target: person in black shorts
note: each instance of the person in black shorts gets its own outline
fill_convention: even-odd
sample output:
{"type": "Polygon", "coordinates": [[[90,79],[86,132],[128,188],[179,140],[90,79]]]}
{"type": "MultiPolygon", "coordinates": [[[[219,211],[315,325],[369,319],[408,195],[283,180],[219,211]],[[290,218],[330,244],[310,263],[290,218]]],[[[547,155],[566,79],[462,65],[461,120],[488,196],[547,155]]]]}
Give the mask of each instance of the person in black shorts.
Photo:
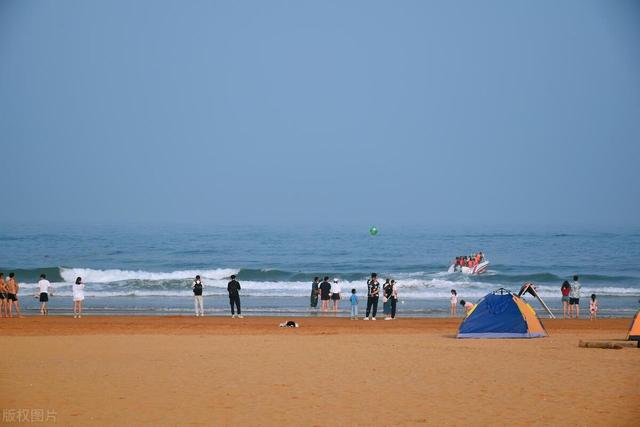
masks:
{"type": "Polygon", "coordinates": [[[322,304],[322,311],[327,313],[329,306],[329,302],[331,294],[331,285],[329,282],[329,277],[325,276],[322,283],[319,285],[322,304]]]}

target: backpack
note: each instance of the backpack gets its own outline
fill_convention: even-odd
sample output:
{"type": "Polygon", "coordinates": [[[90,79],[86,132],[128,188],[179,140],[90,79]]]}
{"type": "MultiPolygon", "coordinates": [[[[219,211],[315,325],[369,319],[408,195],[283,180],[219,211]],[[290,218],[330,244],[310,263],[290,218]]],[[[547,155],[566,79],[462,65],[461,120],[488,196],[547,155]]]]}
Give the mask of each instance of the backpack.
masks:
{"type": "Polygon", "coordinates": [[[201,282],[200,281],[196,281],[194,284],[193,289],[194,295],[197,296],[201,296],[203,291],[203,286],[201,282]]]}

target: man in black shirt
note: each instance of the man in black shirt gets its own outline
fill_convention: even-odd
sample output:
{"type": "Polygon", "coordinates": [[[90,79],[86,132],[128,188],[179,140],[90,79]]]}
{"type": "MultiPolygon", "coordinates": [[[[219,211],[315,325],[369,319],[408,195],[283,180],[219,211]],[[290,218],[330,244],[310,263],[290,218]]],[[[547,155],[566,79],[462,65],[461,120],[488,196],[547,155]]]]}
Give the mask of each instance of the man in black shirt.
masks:
{"type": "Polygon", "coordinates": [[[371,277],[367,282],[368,290],[368,294],[365,320],[369,320],[369,316],[371,311],[372,316],[371,320],[376,320],[376,316],[379,297],[380,285],[377,279],[377,274],[372,272],[371,277]]]}
{"type": "Polygon", "coordinates": [[[320,289],[320,294],[322,302],[322,311],[328,311],[328,306],[330,298],[330,295],[331,285],[329,282],[329,277],[325,276],[322,283],[321,283],[319,287],[320,289]]]}
{"type": "Polygon", "coordinates": [[[240,283],[236,279],[236,275],[231,275],[231,280],[228,284],[228,288],[227,288],[229,295],[229,299],[231,308],[232,318],[236,317],[234,309],[234,304],[237,308],[238,318],[244,318],[241,314],[241,310],[240,301],[239,291],[241,288],[240,283]]]}

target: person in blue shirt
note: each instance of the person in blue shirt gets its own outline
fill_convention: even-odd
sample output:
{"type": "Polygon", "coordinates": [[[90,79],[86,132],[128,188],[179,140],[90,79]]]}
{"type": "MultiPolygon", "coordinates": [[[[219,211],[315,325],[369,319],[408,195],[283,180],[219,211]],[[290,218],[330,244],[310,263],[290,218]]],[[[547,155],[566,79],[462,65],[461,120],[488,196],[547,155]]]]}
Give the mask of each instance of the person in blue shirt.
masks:
{"type": "Polygon", "coordinates": [[[351,306],[351,320],[357,320],[358,308],[358,298],[356,294],[356,289],[352,289],[351,292],[350,300],[351,306]]]}

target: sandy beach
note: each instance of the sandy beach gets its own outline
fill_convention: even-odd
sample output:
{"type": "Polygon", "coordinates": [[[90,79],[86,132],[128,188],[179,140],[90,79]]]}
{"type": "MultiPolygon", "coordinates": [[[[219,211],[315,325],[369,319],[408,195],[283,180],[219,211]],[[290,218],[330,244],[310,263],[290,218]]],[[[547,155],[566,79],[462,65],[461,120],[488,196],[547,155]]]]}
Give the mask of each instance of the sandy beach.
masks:
{"type": "Polygon", "coordinates": [[[43,410],[45,420],[40,425],[346,425],[575,425],[636,426],[640,415],[640,351],[636,349],[611,350],[578,348],[578,340],[622,340],[630,319],[604,319],[596,321],[544,321],[551,337],[527,340],[459,340],[454,338],[460,319],[398,319],[392,322],[369,322],[327,318],[300,319],[300,329],[279,329],[280,318],[94,317],[80,319],[27,317],[22,319],[2,319],[3,351],[6,368],[0,372],[3,415],[15,415],[17,410],[43,410]]]}

